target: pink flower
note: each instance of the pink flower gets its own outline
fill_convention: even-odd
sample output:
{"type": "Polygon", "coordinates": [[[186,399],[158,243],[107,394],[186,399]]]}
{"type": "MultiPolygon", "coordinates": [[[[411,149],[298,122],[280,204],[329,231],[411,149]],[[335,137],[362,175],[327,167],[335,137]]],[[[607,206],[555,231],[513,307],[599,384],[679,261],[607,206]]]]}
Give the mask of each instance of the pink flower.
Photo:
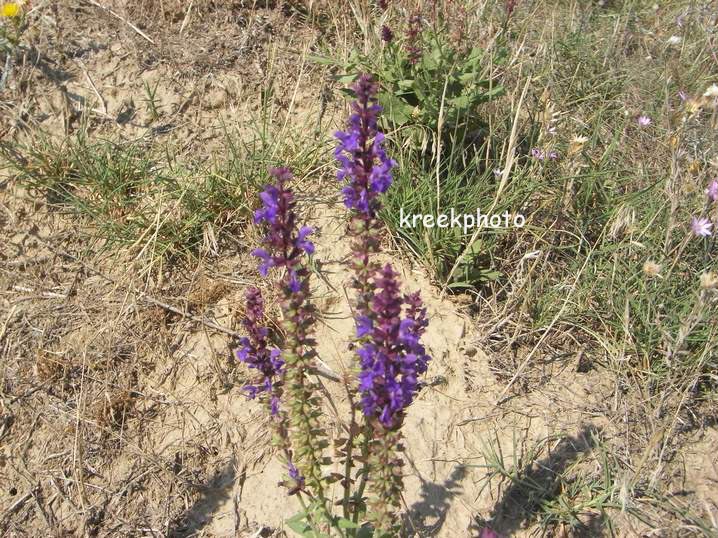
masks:
{"type": "Polygon", "coordinates": [[[696,217],[692,217],[691,224],[691,228],[694,234],[700,237],[707,237],[712,235],[711,230],[712,224],[708,218],[702,217],[698,218],[696,217]]]}
{"type": "Polygon", "coordinates": [[[714,179],[705,190],[705,193],[712,202],[718,201],[718,179],[714,179]]]}
{"type": "Polygon", "coordinates": [[[637,122],[639,126],[644,127],[645,127],[651,124],[652,122],[651,118],[647,116],[643,115],[642,115],[637,118],[637,122]]]}
{"type": "Polygon", "coordinates": [[[684,102],[688,100],[688,95],[685,91],[681,90],[677,94],[681,101],[684,102]]]}

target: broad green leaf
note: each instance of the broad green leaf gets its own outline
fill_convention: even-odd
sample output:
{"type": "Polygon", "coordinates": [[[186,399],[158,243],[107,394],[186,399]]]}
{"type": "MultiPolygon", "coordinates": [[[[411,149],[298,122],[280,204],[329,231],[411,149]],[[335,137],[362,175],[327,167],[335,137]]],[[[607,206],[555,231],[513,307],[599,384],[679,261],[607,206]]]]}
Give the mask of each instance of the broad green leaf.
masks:
{"type": "Polygon", "coordinates": [[[306,533],[312,531],[311,527],[307,524],[306,519],[306,513],[301,512],[284,521],[288,527],[302,536],[306,536],[306,533]]]}
{"type": "Polygon", "coordinates": [[[357,74],[353,73],[354,74],[350,73],[351,74],[336,75],[332,78],[336,81],[341,84],[350,84],[354,82],[357,78],[357,74]]]}
{"type": "Polygon", "coordinates": [[[478,72],[467,72],[459,75],[458,78],[459,82],[464,86],[468,86],[473,83],[480,84],[480,82],[475,81],[479,75],[478,72]]]}
{"type": "Polygon", "coordinates": [[[359,525],[350,520],[349,520],[345,518],[339,518],[336,523],[340,529],[355,529],[359,528],[359,525]]]}
{"type": "Polygon", "coordinates": [[[413,108],[404,101],[390,93],[384,92],[381,92],[378,97],[379,104],[383,107],[384,113],[388,115],[393,123],[398,125],[402,125],[411,119],[413,108]]]}
{"type": "Polygon", "coordinates": [[[472,242],[470,246],[466,250],[466,254],[469,256],[476,256],[481,254],[483,250],[483,240],[479,238],[472,242]]]}
{"type": "Polygon", "coordinates": [[[449,101],[451,105],[457,108],[464,109],[469,108],[471,101],[468,95],[461,95],[461,96],[454,98],[449,101]]]}

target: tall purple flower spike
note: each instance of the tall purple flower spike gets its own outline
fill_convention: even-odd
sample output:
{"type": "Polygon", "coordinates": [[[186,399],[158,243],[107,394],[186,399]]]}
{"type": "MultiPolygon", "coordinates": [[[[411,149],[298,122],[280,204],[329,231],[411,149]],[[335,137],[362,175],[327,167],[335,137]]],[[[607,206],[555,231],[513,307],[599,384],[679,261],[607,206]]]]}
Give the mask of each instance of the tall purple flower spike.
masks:
{"type": "Polygon", "coordinates": [[[388,157],[383,147],[384,135],[378,129],[377,122],[378,116],[382,109],[376,100],[378,88],[371,75],[362,74],[353,86],[357,98],[352,104],[352,113],[348,119],[346,131],[337,131],[334,136],[340,141],[335,151],[335,157],[341,164],[336,178],[345,183],[342,193],[346,207],[355,210],[372,219],[379,207],[377,197],[388,189],[392,182],[391,170],[397,163],[388,157]]]}
{"type": "Polygon", "coordinates": [[[268,347],[268,330],[264,323],[264,303],[260,290],[255,287],[250,287],[245,291],[246,306],[245,317],[242,322],[248,336],[240,339],[240,346],[235,353],[238,360],[257,370],[261,373],[261,377],[256,384],[249,384],[243,387],[251,399],[255,398],[258,394],[266,392],[270,397],[269,403],[272,415],[277,415],[279,402],[276,383],[281,375],[284,363],[281,359],[279,349],[268,347]]]}
{"type": "Polygon", "coordinates": [[[263,248],[255,249],[252,254],[261,259],[260,273],[266,276],[271,268],[285,269],[278,283],[281,295],[282,325],[284,332],[282,358],[285,363],[282,370],[282,411],[287,421],[280,423],[280,433],[285,443],[284,447],[293,484],[290,493],[307,486],[319,499],[323,499],[322,450],[326,435],[319,426],[318,420],[319,408],[316,385],[307,379],[306,375],[316,355],[316,343],[313,338],[313,329],[316,318],[316,310],[311,302],[310,275],[304,256],[315,252],[314,244],[308,239],[313,230],[308,226],[298,227],[295,209],[296,204],[292,190],[287,186],[293,174],[288,168],[275,168],[268,171],[275,181],[260,194],[263,206],[255,212],[255,223],[262,224],[266,232],[262,242],[263,248]]]}
{"type": "Polygon", "coordinates": [[[426,372],[429,358],[420,340],[427,325],[426,312],[418,293],[401,297],[396,274],[388,263],[376,277],[375,283],[377,290],[370,305],[375,321],[364,320],[360,330],[368,332],[368,339],[358,351],[362,371],[359,376],[362,408],[366,417],[378,419],[387,429],[401,426],[404,410],[412,401],[418,389],[418,376],[426,372]]]}
{"type": "Polygon", "coordinates": [[[305,226],[296,231],[296,218],[294,210],[295,201],[292,191],[287,188],[286,184],[292,177],[291,171],[287,168],[273,168],[268,171],[276,180],[275,184],[267,185],[260,196],[264,206],[255,212],[254,219],[255,223],[266,223],[268,228],[267,234],[262,241],[267,248],[258,248],[252,251],[252,255],[259,257],[262,261],[259,268],[260,274],[266,277],[270,268],[275,267],[283,267],[287,269],[290,281],[297,282],[295,271],[301,254],[314,254],[314,244],[306,238],[313,232],[312,228],[305,226]]]}
{"type": "Polygon", "coordinates": [[[413,65],[417,64],[421,58],[422,54],[422,49],[420,41],[420,36],[422,29],[422,16],[417,12],[410,16],[408,29],[406,33],[406,40],[405,47],[407,54],[409,63],[413,65]]]}

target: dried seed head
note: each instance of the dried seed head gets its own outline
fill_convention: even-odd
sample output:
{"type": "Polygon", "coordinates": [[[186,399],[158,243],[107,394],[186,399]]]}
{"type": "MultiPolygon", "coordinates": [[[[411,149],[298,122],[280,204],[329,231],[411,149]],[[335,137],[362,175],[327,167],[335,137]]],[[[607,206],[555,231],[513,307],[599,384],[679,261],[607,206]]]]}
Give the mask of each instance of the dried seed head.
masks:
{"type": "Polygon", "coordinates": [[[651,260],[647,260],[643,265],[643,271],[645,275],[649,277],[653,277],[660,276],[660,271],[661,273],[662,266],[651,260]]]}
{"type": "Polygon", "coordinates": [[[714,272],[707,272],[701,274],[700,279],[700,285],[702,289],[714,289],[718,288],[718,275],[714,272]]]}

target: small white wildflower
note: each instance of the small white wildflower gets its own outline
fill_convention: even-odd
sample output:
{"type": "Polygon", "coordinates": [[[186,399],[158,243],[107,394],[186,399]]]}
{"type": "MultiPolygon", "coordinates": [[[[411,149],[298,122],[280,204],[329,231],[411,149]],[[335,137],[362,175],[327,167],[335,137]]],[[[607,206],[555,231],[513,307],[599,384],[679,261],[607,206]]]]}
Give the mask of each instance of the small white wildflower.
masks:
{"type": "Polygon", "coordinates": [[[667,40],[668,45],[679,45],[682,41],[682,37],[674,35],[667,40]]]}
{"type": "Polygon", "coordinates": [[[705,97],[718,97],[718,84],[715,84],[715,83],[710,86],[707,89],[703,95],[705,97]]]}

